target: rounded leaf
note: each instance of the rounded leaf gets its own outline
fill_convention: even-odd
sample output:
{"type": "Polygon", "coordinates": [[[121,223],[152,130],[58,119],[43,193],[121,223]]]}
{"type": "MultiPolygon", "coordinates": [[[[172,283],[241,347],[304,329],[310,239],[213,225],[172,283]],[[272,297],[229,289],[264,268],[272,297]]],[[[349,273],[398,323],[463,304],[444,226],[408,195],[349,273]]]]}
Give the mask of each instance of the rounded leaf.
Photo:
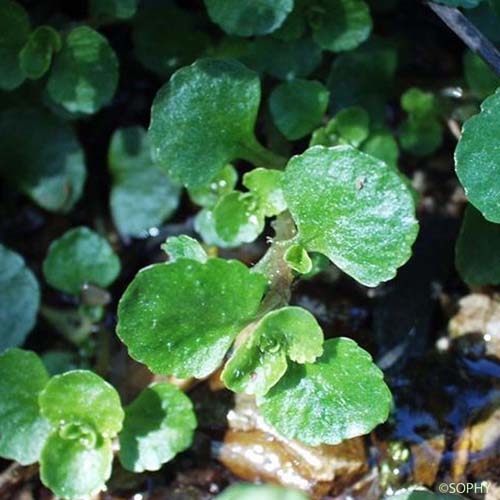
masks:
{"type": "Polygon", "coordinates": [[[307,135],[320,123],[323,116],[327,109],[329,100],[329,92],[320,82],[303,80],[294,80],[294,81],[281,84],[274,89],[270,97],[270,109],[273,120],[277,127],[288,139],[293,140],[299,139],[307,135]]]}
{"type": "Polygon", "coordinates": [[[55,427],[59,427],[60,434],[68,439],[73,436],[81,437],[88,433],[88,440],[94,444],[99,441],[100,437],[114,437],[121,429],[124,416],[120,401],[119,395],[113,387],[96,374],[87,370],[74,370],[53,377],[40,395],[39,401],[42,415],[55,427]]]}
{"type": "Polygon", "coordinates": [[[0,356],[0,454],[3,458],[15,460],[23,465],[27,465],[36,462],[39,458],[43,446],[50,431],[49,423],[41,416],[38,401],[39,394],[49,381],[49,376],[42,362],[34,352],[17,349],[10,349],[0,356]]]}
{"type": "Polygon", "coordinates": [[[55,288],[64,292],[75,295],[79,295],[84,284],[91,284],[106,288],[116,279],[120,272],[120,261],[107,241],[96,233],[85,227],[80,227],[69,230],[61,237],[51,243],[46,257],[43,263],[43,273],[48,283],[55,288]]]}
{"type": "Polygon", "coordinates": [[[457,269],[464,280],[469,284],[478,286],[487,285],[496,285],[500,284],[500,254],[498,250],[500,247],[500,225],[492,223],[486,220],[477,209],[472,206],[468,206],[466,210],[456,247],[456,263],[457,269]]]}
{"type": "Polygon", "coordinates": [[[316,358],[322,354],[323,333],[314,316],[305,309],[290,306],[268,313],[259,323],[247,341],[237,348],[223,370],[221,377],[227,387],[236,392],[242,392],[259,395],[265,394],[270,388],[276,384],[286,371],[288,358],[298,363],[314,362],[316,358]]]}
{"type": "Polygon", "coordinates": [[[497,145],[500,126],[500,89],[494,94],[486,99],[481,106],[481,112],[466,121],[462,129],[462,134],[455,151],[455,160],[456,172],[470,202],[491,222],[500,223],[500,185],[498,181],[500,177],[500,151],[497,145]]]}
{"type": "Polygon", "coordinates": [[[259,406],[266,421],[275,427],[279,433],[288,438],[295,439],[311,446],[322,444],[337,444],[344,440],[365,434],[387,419],[391,403],[391,394],[383,379],[383,374],[373,362],[370,355],[349,338],[339,338],[326,341],[324,345],[324,354],[313,364],[291,364],[283,377],[270,391],[259,399],[259,406]]]}
{"type": "Polygon", "coordinates": [[[284,259],[291,268],[295,271],[301,274],[305,274],[310,273],[313,267],[312,261],[309,255],[305,249],[300,245],[294,244],[289,247],[286,251],[284,255],[284,259]]]}
{"type": "Polygon", "coordinates": [[[244,155],[246,144],[255,142],[253,131],[260,101],[260,84],[257,74],[236,61],[204,59],[177,71],[167,83],[159,91],[152,106],[149,132],[155,161],[170,174],[172,178],[189,187],[198,187],[208,183],[231,161],[244,155]]]}
{"type": "Polygon", "coordinates": [[[172,182],[163,170],[153,164],[148,136],[142,127],[130,127],[117,130],[112,137],[108,153],[108,165],[113,178],[110,203],[113,220],[120,234],[138,237],[147,236],[150,229],[160,225],[173,214],[179,203],[180,187],[172,182]]]}
{"type": "Polygon", "coordinates": [[[20,255],[8,249],[0,244],[0,353],[8,348],[21,345],[35,324],[40,301],[40,292],[37,280],[20,255]]]}
{"type": "Polygon", "coordinates": [[[119,458],[125,468],[134,472],[152,471],[157,470],[165,463],[174,458],[176,454],[188,448],[191,444],[196,423],[196,419],[191,401],[179,388],[166,382],[160,382],[154,384],[142,391],[140,395],[125,409],[125,418],[122,431],[119,436],[120,444],[119,458]]]}
{"type": "Polygon", "coordinates": [[[72,439],[66,439],[60,436],[58,432],[54,432],[47,440],[40,459],[40,477],[43,484],[49,488],[59,497],[70,499],[89,498],[104,489],[106,481],[110,477],[113,457],[112,447],[110,439],[100,439],[95,447],[87,447],[78,440],[72,439]]]}
{"type": "Polygon", "coordinates": [[[281,182],[283,173],[282,171],[265,168],[257,168],[243,175],[243,185],[257,196],[259,206],[267,217],[271,217],[280,213],[286,210],[286,204],[281,187],[281,182]]]}
{"type": "Polygon", "coordinates": [[[284,488],[280,486],[268,484],[264,485],[246,484],[234,484],[225,489],[221,494],[216,497],[216,500],[308,500],[308,496],[301,492],[296,490],[284,488]]]}
{"type": "Polygon", "coordinates": [[[321,0],[317,5],[316,10],[313,10],[310,19],[314,39],[323,49],[336,52],[352,50],[366,40],[370,35],[372,28],[372,21],[367,3],[363,0],[321,0]]]}
{"type": "Polygon", "coordinates": [[[47,210],[65,212],[69,211],[81,196],[86,176],[85,162],[82,149],[73,130],[69,125],[43,110],[24,108],[14,108],[0,114],[0,171],[11,184],[34,200],[38,205],[47,210]]]}
{"type": "Polygon", "coordinates": [[[89,114],[95,113],[110,101],[114,95],[118,82],[118,58],[106,38],[88,26],[81,26],[72,30],[65,39],[62,50],[57,54],[47,85],[48,94],[54,102],[64,107],[67,111],[89,114]]]}
{"type": "Polygon", "coordinates": [[[238,179],[238,173],[232,165],[228,164],[207,184],[197,188],[192,188],[188,190],[189,198],[196,204],[202,207],[213,208],[222,196],[233,191],[238,179]]]}
{"type": "Polygon", "coordinates": [[[137,9],[138,0],[90,0],[89,8],[90,10],[90,14],[93,18],[102,19],[100,18],[109,19],[119,19],[121,20],[133,17],[137,9]]]}
{"type": "Polygon", "coordinates": [[[277,29],[282,25],[288,15],[292,11],[294,4],[294,0],[240,0],[236,1],[218,0],[205,0],[205,4],[207,8],[210,18],[223,29],[226,33],[241,36],[248,36],[268,34],[277,29]]]}
{"type": "Polygon", "coordinates": [[[470,50],[467,50],[464,55],[463,59],[464,71],[464,76],[467,84],[477,97],[483,99],[494,92],[500,85],[500,79],[492,70],[483,59],[470,50]]]}
{"type": "Polygon", "coordinates": [[[186,235],[181,235],[179,236],[174,236],[167,238],[166,242],[161,247],[168,255],[171,262],[175,261],[182,258],[194,260],[201,262],[206,262],[207,258],[208,258],[206,252],[197,240],[186,235]]]}
{"type": "Polygon", "coordinates": [[[262,275],[252,272],[240,262],[217,259],[210,259],[205,263],[184,259],[175,262],[150,266],[139,272],[126,290],[119,303],[117,334],[128,348],[131,357],[146,364],[155,374],[172,374],[178,377],[205,377],[218,367],[240,329],[256,315],[267,282],[262,275]]]}
{"type": "Polygon", "coordinates": [[[299,241],[307,250],[321,252],[342,270],[363,284],[369,286],[375,286],[394,277],[397,269],[409,259],[418,231],[413,198],[401,177],[395,170],[380,160],[365,154],[349,146],[329,148],[314,146],[301,155],[293,157],[288,164],[283,181],[284,196],[299,232],[299,241]]]}
{"type": "Polygon", "coordinates": [[[58,32],[49,26],[39,26],[29,35],[28,40],[22,49],[19,54],[20,65],[22,70],[28,78],[33,79],[41,78],[48,70],[52,61],[53,53],[59,51],[61,47],[61,38],[58,32]]]}

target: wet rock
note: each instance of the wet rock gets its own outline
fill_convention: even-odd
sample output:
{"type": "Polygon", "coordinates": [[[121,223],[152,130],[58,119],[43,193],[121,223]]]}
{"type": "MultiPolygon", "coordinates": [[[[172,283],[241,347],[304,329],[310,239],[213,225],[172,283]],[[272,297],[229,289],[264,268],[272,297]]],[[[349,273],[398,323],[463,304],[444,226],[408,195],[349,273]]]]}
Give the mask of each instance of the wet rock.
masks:
{"type": "Polygon", "coordinates": [[[249,481],[273,482],[305,491],[314,498],[320,498],[328,493],[338,494],[361,478],[368,471],[366,449],[362,438],[355,438],[334,446],[326,445],[315,447],[309,447],[298,442],[281,437],[269,426],[264,422],[252,398],[248,396],[240,395],[236,397],[236,408],[230,411],[228,417],[230,429],[226,432],[222,446],[218,453],[220,461],[240,478],[249,481]]]}

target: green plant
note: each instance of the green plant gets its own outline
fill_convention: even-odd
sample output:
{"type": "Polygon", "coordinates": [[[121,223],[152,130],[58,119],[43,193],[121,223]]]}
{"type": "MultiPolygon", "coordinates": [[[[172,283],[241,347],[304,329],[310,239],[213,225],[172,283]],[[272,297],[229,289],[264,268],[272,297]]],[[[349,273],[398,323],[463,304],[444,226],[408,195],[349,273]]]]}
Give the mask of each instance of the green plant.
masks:
{"type": "MultiPolygon", "coordinates": [[[[391,39],[372,35],[374,3],[358,0],[203,1],[204,8],[191,12],[173,2],[163,5],[133,0],[89,0],[85,21],[47,16],[47,23],[35,27],[21,2],[0,0],[0,172],[10,197],[35,209],[40,218],[54,221],[41,236],[44,260],[35,264],[28,248],[9,236],[0,250],[0,456],[26,465],[39,462],[41,481],[61,498],[83,498],[102,491],[110,477],[115,454],[128,472],[155,471],[191,446],[197,421],[190,398],[168,380],[218,378],[228,390],[254,397],[261,416],[280,436],[312,446],[331,445],[369,433],[388,418],[393,402],[382,371],[367,352],[352,339],[324,329],[313,313],[293,301],[294,286],[326,270],[342,273],[352,286],[373,288],[392,280],[410,258],[419,230],[417,215],[420,198],[404,163],[420,166],[449,143],[446,123],[465,122],[455,150],[456,173],[469,201],[456,247],[456,267],[465,282],[475,287],[500,284],[500,264],[497,248],[500,241],[500,152],[497,146],[500,117],[498,78],[481,58],[470,52],[464,53],[464,80],[471,90],[462,108],[432,87],[397,86],[395,76],[405,52],[391,39]],[[111,329],[117,334],[132,359],[146,365],[156,378],[123,407],[118,389],[110,385],[111,329]],[[44,328],[58,333],[60,342],[40,355],[20,349],[35,326],[38,312],[44,328]],[[109,219],[98,194],[109,183],[109,219]],[[117,119],[116,102],[126,102],[126,118],[117,119]],[[237,259],[248,248],[257,249],[255,256],[237,259]],[[169,18],[172,30],[166,30],[162,18],[169,18]],[[122,48],[122,30],[130,35],[122,48]],[[145,108],[150,125],[143,129],[145,108]],[[177,214],[175,225],[163,225],[177,214]]],[[[302,499],[303,494],[270,486],[236,485],[219,498],[302,499]]],[[[439,1],[451,7],[474,8],[479,0],[439,1]]],[[[37,331],[30,337],[36,348],[37,331]]]]}

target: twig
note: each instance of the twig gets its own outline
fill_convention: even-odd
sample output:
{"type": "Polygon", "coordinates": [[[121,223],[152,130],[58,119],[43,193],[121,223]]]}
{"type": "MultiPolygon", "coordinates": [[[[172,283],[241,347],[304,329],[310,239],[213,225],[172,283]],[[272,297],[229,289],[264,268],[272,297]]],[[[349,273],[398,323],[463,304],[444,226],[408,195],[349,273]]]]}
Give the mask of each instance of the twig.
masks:
{"type": "Polygon", "coordinates": [[[445,6],[432,2],[428,2],[429,6],[434,12],[468,47],[482,58],[499,77],[500,75],[500,53],[496,48],[478,29],[471,21],[456,8],[445,6]]]}

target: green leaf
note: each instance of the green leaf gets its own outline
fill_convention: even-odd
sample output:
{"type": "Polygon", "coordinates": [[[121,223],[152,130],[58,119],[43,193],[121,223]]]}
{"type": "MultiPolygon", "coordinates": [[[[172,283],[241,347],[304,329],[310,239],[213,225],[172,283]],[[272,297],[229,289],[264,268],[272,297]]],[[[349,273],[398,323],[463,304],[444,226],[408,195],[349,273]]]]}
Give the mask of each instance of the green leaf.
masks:
{"type": "Polygon", "coordinates": [[[366,153],[385,162],[390,166],[396,169],[398,164],[399,152],[398,144],[394,137],[389,130],[382,128],[373,131],[363,144],[361,146],[361,150],[366,153]]]}
{"type": "Polygon", "coordinates": [[[48,70],[51,64],[53,53],[60,50],[62,42],[59,33],[49,26],[40,26],[31,32],[26,43],[19,54],[20,67],[26,76],[31,79],[37,79],[42,77],[48,70]]]}
{"type": "Polygon", "coordinates": [[[38,396],[49,380],[48,373],[39,358],[34,352],[17,349],[10,349],[0,356],[0,454],[3,458],[15,460],[23,465],[27,465],[37,461],[49,433],[49,424],[40,414],[38,402],[38,396]]]}
{"type": "Polygon", "coordinates": [[[467,120],[462,129],[462,135],[455,151],[455,164],[456,172],[469,200],[476,208],[480,210],[486,219],[492,222],[500,223],[500,194],[498,180],[500,176],[500,152],[497,146],[498,139],[497,134],[500,129],[500,90],[483,102],[480,113],[467,120]]]}
{"type": "Polygon", "coordinates": [[[128,19],[134,16],[137,10],[138,0],[90,0],[89,8],[91,17],[97,19],[128,19]]]}
{"type": "Polygon", "coordinates": [[[40,395],[39,401],[42,415],[59,431],[61,437],[68,439],[77,439],[90,448],[100,441],[100,438],[113,438],[121,429],[124,416],[120,401],[119,395],[113,387],[93,372],[86,370],[74,370],[53,377],[40,395]]]}
{"type": "Polygon", "coordinates": [[[301,274],[306,274],[311,272],[313,265],[312,261],[307,252],[304,248],[300,245],[295,244],[290,246],[287,250],[284,255],[284,259],[291,268],[295,271],[301,274]]]}
{"type": "Polygon", "coordinates": [[[478,98],[483,99],[494,92],[500,85],[500,79],[481,58],[468,49],[464,54],[463,62],[464,66],[464,74],[466,82],[472,91],[478,98]]]}
{"type": "Polygon", "coordinates": [[[0,353],[10,347],[22,345],[35,324],[40,301],[40,292],[37,280],[20,255],[12,251],[0,244],[0,294],[2,298],[0,302],[0,353]]]}
{"type": "Polygon", "coordinates": [[[373,362],[370,355],[349,338],[339,338],[325,341],[323,355],[313,364],[300,365],[291,363],[285,375],[266,395],[260,397],[258,402],[264,418],[285,437],[298,440],[311,446],[322,444],[337,444],[344,440],[365,434],[387,419],[391,403],[391,394],[383,379],[383,374],[373,362]]]}
{"type": "Polygon", "coordinates": [[[46,257],[43,263],[43,273],[48,283],[55,288],[64,292],[75,295],[79,295],[84,284],[88,283],[103,287],[107,287],[116,279],[120,272],[120,261],[107,241],[96,233],[85,227],[79,227],[68,231],[58,239],[53,241],[50,246],[46,257]]]}
{"type": "Polygon", "coordinates": [[[301,155],[293,157],[288,164],[283,181],[284,194],[290,211],[298,227],[299,241],[307,250],[321,252],[342,270],[363,284],[369,286],[375,286],[394,277],[397,269],[409,259],[412,245],[416,238],[418,228],[412,196],[401,177],[395,170],[384,163],[349,146],[329,148],[314,146],[301,155]]]}
{"type": "Polygon", "coordinates": [[[146,68],[164,77],[169,76],[176,68],[191,63],[198,57],[204,54],[211,41],[207,34],[201,30],[195,14],[168,4],[164,6],[165,2],[155,4],[142,5],[133,21],[132,32],[132,38],[135,56],[146,68]],[[168,20],[168,29],[165,29],[165,20],[168,20]]]}
{"type": "Polygon", "coordinates": [[[430,115],[426,119],[420,120],[411,116],[401,125],[400,132],[400,141],[402,149],[416,156],[427,156],[432,154],[441,146],[443,139],[443,128],[440,122],[430,115]]]}
{"type": "Polygon", "coordinates": [[[314,39],[323,49],[335,52],[347,51],[355,48],[363,42],[368,39],[372,29],[372,21],[368,6],[364,0],[318,0],[311,9],[309,21],[311,25],[314,39]]]}
{"type": "Polygon", "coordinates": [[[217,24],[227,33],[240,36],[264,35],[273,32],[281,26],[293,8],[294,0],[240,0],[237,2],[229,2],[226,0],[204,0],[209,15],[213,22],[217,24]]]}
{"type": "Polygon", "coordinates": [[[48,487],[58,496],[64,498],[85,498],[93,496],[105,488],[105,484],[111,473],[113,454],[110,439],[100,439],[95,447],[87,447],[77,439],[68,439],[61,437],[58,432],[54,432],[49,438],[43,450],[40,462],[40,477],[43,483],[48,487]]]}
{"type": "Polygon", "coordinates": [[[199,206],[209,208],[213,208],[222,196],[233,191],[238,179],[238,173],[232,165],[229,164],[224,166],[214,178],[207,184],[199,187],[188,189],[188,193],[191,200],[199,206]]]}
{"type": "Polygon", "coordinates": [[[177,71],[166,85],[161,88],[156,97],[152,107],[149,133],[154,153],[154,158],[158,165],[167,170],[172,177],[188,187],[198,187],[208,183],[220,172],[226,164],[237,158],[246,158],[255,150],[263,149],[256,141],[253,131],[260,100],[260,83],[257,75],[236,61],[226,60],[203,59],[177,71]]]}
{"type": "Polygon", "coordinates": [[[207,254],[198,241],[186,235],[182,235],[178,236],[174,236],[167,238],[166,242],[162,245],[162,249],[169,255],[169,261],[172,262],[176,261],[182,258],[194,260],[201,262],[206,262],[207,258],[207,254]]]}
{"type": "Polygon", "coordinates": [[[24,81],[25,76],[19,65],[19,53],[28,38],[30,30],[30,21],[27,13],[24,8],[17,2],[9,0],[0,0],[0,90],[12,90],[19,86],[24,81]]]}
{"type": "Polygon", "coordinates": [[[194,222],[194,229],[201,237],[205,244],[216,246],[222,248],[229,248],[231,245],[222,240],[216,231],[213,211],[209,209],[203,209],[196,214],[194,222]]]}
{"type": "Polygon", "coordinates": [[[0,114],[0,171],[12,185],[24,193],[44,209],[52,211],[68,212],[81,196],[86,176],[83,152],[74,132],[70,126],[45,111],[25,108],[13,108],[0,114]]]}
{"type": "Polygon", "coordinates": [[[108,154],[108,163],[113,179],[110,202],[113,220],[120,234],[138,237],[143,237],[147,235],[149,230],[160,225],[171,216],[178,206],[180,195],[180,187],[172,182],[162,169],[153,164],[148,136],[142,127],[130,127],[117,130],[112,137],[108,154]]]}
{"type": "Polygon", "coordinates": [[[243,392],[250,394],[263,395],[281,379],[287,368],[287,357],[298,363],[312,363],[323,351],[323,333],[314,316],[306,310],[299,307],[286,307],[266,314],[251,334],[250,338],[238,347],[224,368],[221,377],[226,386],[236,392],[243,392]]]}
{"type": "Polygon", "coordinates": [[[273,120],[277,127],[288,139],[293,140],[299,139],[309,134],[320,122],[327,109],[329,100],[329,91],[318,81],[296,80],[278,85],[271,94],[269,103],[271,113],[273,120]]]}
{"type": "Polygon", "coordinates": [[[259,206],[267,217],[272,217],[286,210],[286,204],[281,187],[283,171],[262,168],[258,168],[244,174],[243,179],[243,185],[256,195],[258,199],[259,206]]]}
{"type": "Polygon", "coordinates": [[[500,246],[500,225],[489,222],[472,206],[468,206],[465,213],[460,233],[457,241],[456,252],[456,267],[463,279],[468,283],[475,286],[490,285],[496,285],[500,284],[500,253],[497,251],[500,246]]]}
{"type": "Polygon", "coordinates": [[[192,444],[193,432],[197,424],[191,401],[179,388],[166,382],[160,382],[147,387],[125,410],[125,417],[123,429],[119,436],[120,442],[120,461],[125,468],[134,472],[152,471],[159,470],[162,465],[171,460],[180,452],[188,448],[192,444]]]}
{"type": "Polygon", "coordinates": [[[305,494],[299,491],[291,489],[287,489],[280,486],[268,484],[264,485],[242,484],[234,484],[225,489],[221,494],[216,497],[216,500],[307,500],[308,498],[305,494]]]}
{"type": "Polygon", "coordinates": [[[222,197],[214,208],[213,212],[214,224],[217,235],[224,241],[226,245],[232,247],[247,243],[254,241],[260,235],[264,228],[264,217],[256,198],[252,193],[242,193],[237,190],[222,197]]]}
{"type": "Polygon", "coordinates": [[[146,364],[155,374],[172,374],[179,377],[205,377],[218,367],[237,334],[244,325],[252,320],[257,311],[266,286],[266,280],[262,275],[252,272],[240,262],[217,259],[210,259],[205,263],[182,259],[172,263],[154,265],[140,271],[128,287],[119,303],[117,333],[128,348],[131,357],[146,364]]]}
{"type": "Polygon", "coordinates": [[[88,26],[81,26],[72,30],[65,39],[62,50],[57,54],[47,85],[47,91],[52,100],[71,113],[78,112],[88,114],[94,113],[110,102],[114,95],[118,82],[118,58],[106,38],[88,26]]]}
{"type": "Polygon", "coordinates": [[[50,351],[45,351],[41,357],[44,365],[51,376],[61,374],[71,370],[75,370],[78,366],[78,361],[77,356],[74,352],[62,350],[48,350],[50,351]]]}

